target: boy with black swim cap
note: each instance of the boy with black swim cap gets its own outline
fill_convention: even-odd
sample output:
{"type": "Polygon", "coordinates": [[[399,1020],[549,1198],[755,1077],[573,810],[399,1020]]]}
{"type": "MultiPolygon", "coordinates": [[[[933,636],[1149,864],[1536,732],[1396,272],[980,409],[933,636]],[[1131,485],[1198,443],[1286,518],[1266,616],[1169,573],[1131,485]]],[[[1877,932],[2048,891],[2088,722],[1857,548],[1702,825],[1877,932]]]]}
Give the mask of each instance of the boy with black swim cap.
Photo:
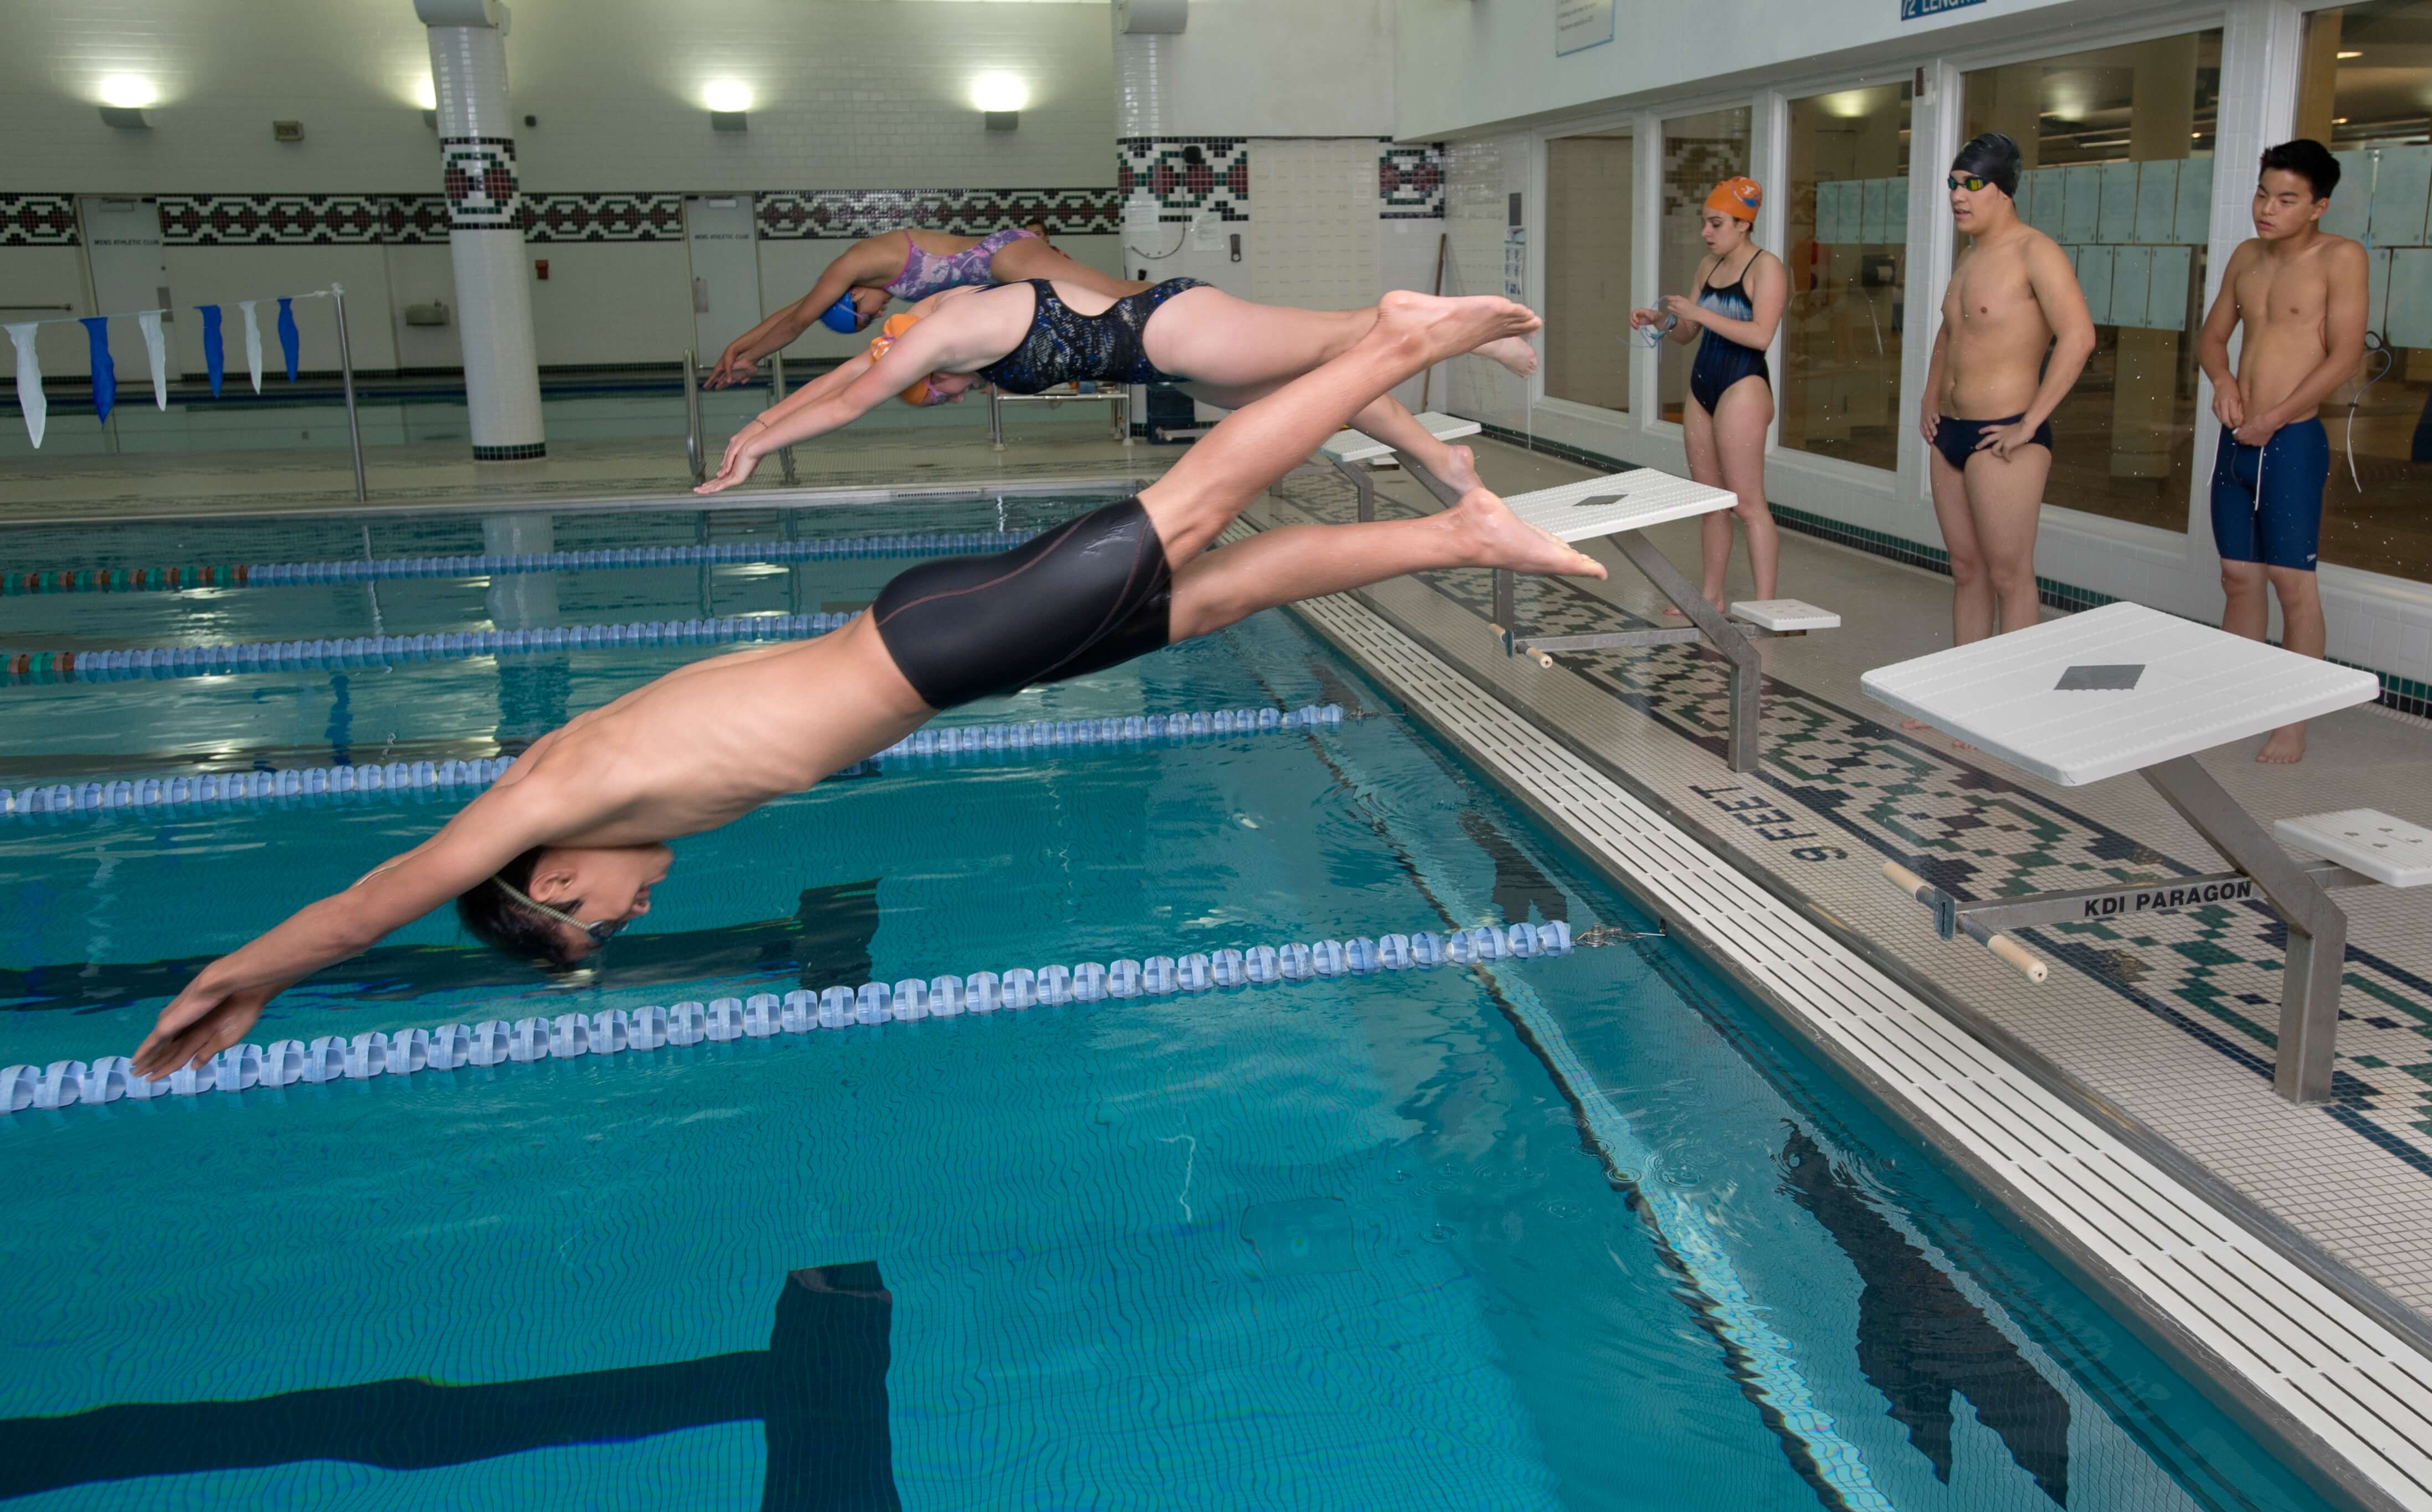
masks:
{"type": "MultiPolygon", "coordinates": [[[[2357,242],[2321,231],[2319,222],[2340,177],[2339,163],[2321,143],[2300,138],[2264,152],[2251,210],[2256,234],[2234,252],[2198,343],[2199,361],[2214,387],[2213,411],[2221,427],[2211,485],[2212,517],[2225,596],[2224,629],[2255,640],[2269,637],[2269,590],[2281,605],[2286,648],[2320,658],[2326,649],[2326,630],[2316,580],[2316,551],[2330,460],[2327,435],[2317,412],[2323,399],[2355,376],[2362,360],[2368,299],[2368,259],[2357,242]],[[2229,365],[2228,339],[2242,322],[2246,329],[2236,371],[2229,365]]],[[[2305,751],[2303,723],[2275,730],[2255,759],[2268,764],[2297,763],[2305,751]]]]}
{"type": "Polygon", "coordinates": [[[2052,444],[2049,421],[2095,347],[2095,329],[2068,257],[2053,241],[2019,219],[2014,202],[2021,163],[2018,146],[2006,135],[1987,132],[1969,141],[1955,157],[1947,183],[1955,226],[1971,242],[1956,261],[1942,307],[1920,417],[1920,429],[1930,445],[1933,495],[1954,580],[1953,640],[1962,644],[2034,625],[2039,614],[2033,552],[2052,444]]]}

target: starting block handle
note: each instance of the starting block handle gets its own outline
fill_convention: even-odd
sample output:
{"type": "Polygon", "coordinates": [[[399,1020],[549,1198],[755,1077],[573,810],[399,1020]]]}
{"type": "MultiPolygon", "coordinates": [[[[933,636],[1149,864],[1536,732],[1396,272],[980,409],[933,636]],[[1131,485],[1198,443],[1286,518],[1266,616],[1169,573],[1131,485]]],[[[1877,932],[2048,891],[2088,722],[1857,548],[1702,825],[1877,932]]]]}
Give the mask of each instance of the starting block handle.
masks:
{"type": "Polygon", "coordinates": [[[1984,937],[1983,943],[1997,957],[2018,971],[2033,983],[2040,983],[2046,981],[2050,971],[2047,965],[2020,945],[2008,933],[1993,933],[1984,937]]]}
{"type": "MultiPolygon", "coordinates": [[[[1981,935],[1981,943],[1998,958],[2035,983],[2040,983],[2048,979],[2049,966],[2006,932],[1981,935]]],[[[1894,885],[1916,900],[1931,905],[1933,900],[1926,895],[1936,890],[1914,872],[1896,862],[1887,860],[1883,864],[1882,874],[1894,885]]]]}

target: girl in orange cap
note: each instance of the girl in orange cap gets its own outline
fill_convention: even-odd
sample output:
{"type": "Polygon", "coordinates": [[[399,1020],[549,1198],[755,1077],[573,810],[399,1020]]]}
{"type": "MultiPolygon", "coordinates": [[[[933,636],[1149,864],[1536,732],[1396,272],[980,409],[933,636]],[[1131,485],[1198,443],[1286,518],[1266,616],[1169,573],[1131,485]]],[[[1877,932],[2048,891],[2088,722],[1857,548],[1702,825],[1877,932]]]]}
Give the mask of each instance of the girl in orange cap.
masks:
{"type": "Polygon", "coordinates": [[[1725,607],[1725,582],[1735,516],[1746,532],[1756,599],[1777,597],[1778,534],[1765,497],[1764,453],[1774,411],[1766,357],[1787,300],[1788,279],[1781,260],[1752,244],[1753,226],[1763,196],[1754,180],[1735,176],[1715,185],[1703,206],[1699,234],[1710,251],[1697,268],[1697,295],[1665,295],[1661,309],[1637,309],[1631,323],[1682,344],[1697,340],[1681,422],[1692,479],[1731,491],[1738,500],[1731,513],[1713,512],[1702,517],[1703,593],[1718,611],[1725,607]]]}

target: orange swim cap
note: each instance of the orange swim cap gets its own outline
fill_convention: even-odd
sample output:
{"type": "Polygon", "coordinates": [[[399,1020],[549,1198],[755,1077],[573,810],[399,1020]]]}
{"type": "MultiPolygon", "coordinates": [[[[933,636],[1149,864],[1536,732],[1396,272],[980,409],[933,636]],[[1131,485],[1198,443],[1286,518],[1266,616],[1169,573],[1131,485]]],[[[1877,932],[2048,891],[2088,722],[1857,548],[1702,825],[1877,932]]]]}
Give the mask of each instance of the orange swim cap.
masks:
{"type": "MultiPolygon", "coordinates": [[[[908,312],[898,312],[888,316],[882,326],[882,333],[870,340],[869,350],[873,364],[882,360],[897,339],[907,333],[921,317],[908,312]]],[[[933,402],[935,397],[925,376],[897,395],[904,403],[923,408],[933,402]]]]}
{"type": "Polygon", "coordinates": [[[1704,205],[1705,210],[1717,211],[1753,225],[1762,202],[1762,189],[1753,179],[1744,176],[1732,176],[1720,181],[1707,196],[1704,205]]]}

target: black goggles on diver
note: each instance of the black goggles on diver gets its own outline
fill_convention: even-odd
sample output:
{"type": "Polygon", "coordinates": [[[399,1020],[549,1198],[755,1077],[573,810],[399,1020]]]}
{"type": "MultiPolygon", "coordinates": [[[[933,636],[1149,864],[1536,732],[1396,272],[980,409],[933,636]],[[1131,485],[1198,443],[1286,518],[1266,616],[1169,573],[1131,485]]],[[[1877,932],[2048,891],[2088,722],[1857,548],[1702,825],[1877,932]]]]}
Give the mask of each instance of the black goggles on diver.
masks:
{"type": "Polygon", "coordinates": [[[1987,188],[1997,188],[2001,187],[1993,180],[1979,176],[1951,174],[1946,177],[1947,188],[1954,191],[1964,189],[1971,193],[1980,192],[1987,188]]]}
{"type": "Polygon", "coordinates": [[[568,925],[579,931],[596,947],[604,946],[630,923],[630,919],[603,920],[586,925],[568,915],[532,899],[502,879],[494,876],[493,880],[500,889],[516,901],[553,920],[568,925]]]}

